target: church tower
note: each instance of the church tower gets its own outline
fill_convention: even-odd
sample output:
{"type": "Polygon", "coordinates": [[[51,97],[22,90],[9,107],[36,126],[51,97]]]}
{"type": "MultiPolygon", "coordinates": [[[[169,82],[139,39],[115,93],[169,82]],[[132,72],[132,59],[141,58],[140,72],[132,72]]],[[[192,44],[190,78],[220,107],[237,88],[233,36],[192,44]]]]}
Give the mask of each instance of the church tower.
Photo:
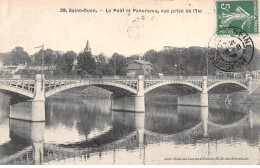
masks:
{"type": "Polygon", "coordinates": [[[86,46],[84,50],[84,52],[91,52],[91,48],[90,47],[88,39],[87,42],[86,46]]]}

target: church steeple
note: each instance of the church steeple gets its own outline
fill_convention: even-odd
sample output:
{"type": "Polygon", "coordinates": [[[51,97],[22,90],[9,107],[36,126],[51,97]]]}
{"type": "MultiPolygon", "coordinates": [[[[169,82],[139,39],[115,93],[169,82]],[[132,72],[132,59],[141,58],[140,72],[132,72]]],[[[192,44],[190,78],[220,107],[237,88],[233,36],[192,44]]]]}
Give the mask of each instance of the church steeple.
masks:
{"type": "Polygon", "coordinates": [[[86,46],[84,50],[84,52],[91,52],[91,48],[90,47],[88,39],[87,42],[86,46]]]}

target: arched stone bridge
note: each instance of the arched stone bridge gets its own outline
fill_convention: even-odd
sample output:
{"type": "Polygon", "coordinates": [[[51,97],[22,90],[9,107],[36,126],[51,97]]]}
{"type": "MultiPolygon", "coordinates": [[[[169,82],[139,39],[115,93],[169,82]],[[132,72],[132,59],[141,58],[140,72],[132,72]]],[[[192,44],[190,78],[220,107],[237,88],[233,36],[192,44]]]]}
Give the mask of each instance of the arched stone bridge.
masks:
{"type": "MultiPolygon", "coordinates": [[[[43,102],[45,101],[45,99],[57,93],[70,89],[78,87],[92,85],[105,88],[112,91],[119,90],[123,90],[128,92],[135,96],[135,106],[134,111],[139,112],[145,112],[145,100],[144,98],[145,94],[154,89],[167,85],[183,85],[188,86],[197,90],[199,94],[191,96],[178,96],[178,105],[185,105],[208,106],[208,93],[210,90],[223,84],[236,85],[241,87],[241,89],[248,90],[249,93],[259,86],[259,80],[254,81],[249,79],[213,79],[205,77],[190,77],[179,79],[181,78],[159,79],[145,79],[142,75],[138,76],[138,79],[99,79],[95,78],[91,79],[45,79],[41,74],[37,74],[35,80],[19,79],[0,79],[0,90],[4,90],[9,91],[29,97],[32,101],[43,102]]],[[[34,106],[32,104],[32,108],[37,107],[39,103],[34,106]]]]}
{"type": "Polygon", "coordinates": [[[232,84],[240,86],[246,90],[252,90],[249,85],[252,80],[244,79],[206,79],[206,77],[191,77],[183,79],[174,78],[170,79],[143,79],[141,75],[138,79],[99,79],[95,78],[91,79],[43,79],[39,78],[35,80],[19,79],[0,79],[0,89],[9,91],[14,92],[34,99],[36,92],[40,89],[41,91],[44,84],[44,97],[46,98],[62,91],[82,86],[94,85],[100,87],[104,86],[108,86],[116,88],[125,90],[131,93],[136,95],[141,94],[145,94],[152,90],[162,86],[175,84],[180,85],[184,85],[189,86],[201,92],[207,92],[216,87],[223,84],[232,84]],[[36,89],[38,83],[38,88],[36,89]]]}

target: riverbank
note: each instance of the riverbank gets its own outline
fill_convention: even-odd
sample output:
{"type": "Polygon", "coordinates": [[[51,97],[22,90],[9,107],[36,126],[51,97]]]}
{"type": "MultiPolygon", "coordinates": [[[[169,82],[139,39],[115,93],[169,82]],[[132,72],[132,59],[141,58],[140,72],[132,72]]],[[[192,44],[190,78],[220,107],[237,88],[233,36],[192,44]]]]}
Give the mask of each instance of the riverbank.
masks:
{"type": "Polygon", "coordinates": [[[55,97],[65,96],[72,97],[80,97],[78,96],[87,97],[109,97],[113,94],[109,91],[95,86],[91,86],[87,87],[80,87],[71,89],[55,94],[55,97]]]}
{"type": "Polygon", "coordinates": [[[230,101],[235,103],[244,104],[259,104],[260,102],[260,93],[254,93],[249,95],[247,92],[238,92],[236,93],[230,94],[230,101]]]}

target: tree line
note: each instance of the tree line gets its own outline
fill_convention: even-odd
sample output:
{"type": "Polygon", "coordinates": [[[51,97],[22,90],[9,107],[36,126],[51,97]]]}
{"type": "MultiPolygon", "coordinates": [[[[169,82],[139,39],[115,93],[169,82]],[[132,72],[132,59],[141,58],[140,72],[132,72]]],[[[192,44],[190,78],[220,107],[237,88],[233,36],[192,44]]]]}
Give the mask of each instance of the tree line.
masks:
{"type": "MultiPolygon", "coordinates": [[[[163,73],[164,75],[175,76],[179,75],[184,76],[197,76],[206,75],[207,71],[209,75],[216,75],[217,68],[207,59],[209,51],[209,48],[199,47],[180,48],[172,47],[166,47],[162,50],[158,51],[152,50],[146,51],[143,56],[133,55],[126,57],[118,53],[114,53],[111,57],[107,56],[102,53],[94,56],[91,52],[81,52],[78,54],[73,51],[62,52],[60,51],[55,51],[51,49],[41,50],[30,56],[22,47],[15,47],[12,51],[5,53],[0,53],[0,60],[6,65],[12,65],[25,64],[29,66],[41,66],[44,61],[44,66],[55,66],[54,75],[66,76],[67,75],[87,75],[85,74],[94,75],[126,75],[127,71],[126,67],[128,62],[139,59],[139,57],[143,60],[151,62],[153,64],[152,75],[163,73]],[[74,64],[77,59],[77,64],[75,68],[74,64]]],[[[259,64],[254,64],[254,62],[258,63],[259,57],[258,55],[252,65],[248,66],[248,70],[256,69],[259,64]]]]}

